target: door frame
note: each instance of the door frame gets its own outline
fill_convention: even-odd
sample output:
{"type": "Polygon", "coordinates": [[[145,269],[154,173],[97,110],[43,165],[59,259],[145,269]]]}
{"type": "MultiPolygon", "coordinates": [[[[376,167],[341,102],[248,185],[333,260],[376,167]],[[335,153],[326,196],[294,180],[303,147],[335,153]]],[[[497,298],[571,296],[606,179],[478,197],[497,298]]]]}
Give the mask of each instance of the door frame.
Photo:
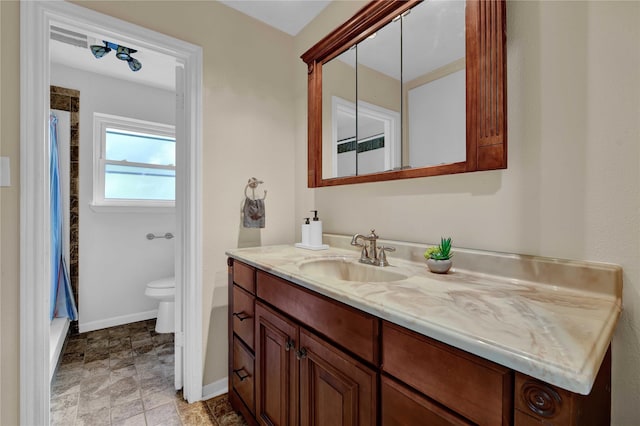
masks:
{"type": "Polygon", "coordinates": [[[142,47],[162,52],[175,57],[184,69],[184,99],[177,99],[177,113],[184,104],[184,144],[177,144],[176,201],[177,232],[176,239],[176,303],[183,307],[181,318],[177,315],[176,321],[183,331],[176,330],[176,343],[182,343],[184,352],[184,396],[190,403],[202,399],[203,358],[202,337],[202,245],[201,237],[202,221],[202,48],[194,45],[82,7],[61,1],[37,1],[21,0],[20,21],[20,198],[20,424],[49,424],[50,389],[49,384],[49,290],[42,286],[49,282],[50,270],[49,176],[48,171],[48,129],[50,69],[49,46],[49,26],[54,22],[71,24],[78,28],[90,28],[142,47]]]}

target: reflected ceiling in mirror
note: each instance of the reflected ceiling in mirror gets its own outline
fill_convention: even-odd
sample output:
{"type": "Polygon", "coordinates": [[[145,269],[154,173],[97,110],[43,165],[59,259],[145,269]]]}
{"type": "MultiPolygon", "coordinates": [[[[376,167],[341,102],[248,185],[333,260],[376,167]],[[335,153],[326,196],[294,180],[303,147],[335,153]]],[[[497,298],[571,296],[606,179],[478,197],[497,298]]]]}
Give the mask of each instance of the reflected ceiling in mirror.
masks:
{"type": "Polygon", "coordinates": [[[504,3],[496,0],[482,1],[441,0],[425,2],[411,0],[372,2],[301,56],[309,67],[309,187],[427,176],[506,167],[506,123],[504,87],[504,3]],[[477,134],[488,121],[487,135],[477,134]]]}

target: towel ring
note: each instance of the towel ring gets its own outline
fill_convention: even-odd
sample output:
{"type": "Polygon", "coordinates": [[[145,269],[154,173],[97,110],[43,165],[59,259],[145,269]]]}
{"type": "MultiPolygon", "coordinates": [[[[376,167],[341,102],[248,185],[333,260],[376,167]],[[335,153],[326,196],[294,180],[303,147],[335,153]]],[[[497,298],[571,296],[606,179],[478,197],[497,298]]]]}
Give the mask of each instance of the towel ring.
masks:
{"type": "MultiPolygon", "coordinates": [[[[249,179],[244,191],[246,199],[247,198],[251,198],[252,200],[256,200],[255,191],[255,190],[258,186],[259,185],[265,183],[262,181],[258,180],[254,177],[253,177],[249,179]],[[252,193],[251,197],[248,196],[247,189],[251,187],[252,193]]],[[[263,200],[265,199],[267,194],[267,190],[264,190],[264,193],[262,198],[263,200]]]]}

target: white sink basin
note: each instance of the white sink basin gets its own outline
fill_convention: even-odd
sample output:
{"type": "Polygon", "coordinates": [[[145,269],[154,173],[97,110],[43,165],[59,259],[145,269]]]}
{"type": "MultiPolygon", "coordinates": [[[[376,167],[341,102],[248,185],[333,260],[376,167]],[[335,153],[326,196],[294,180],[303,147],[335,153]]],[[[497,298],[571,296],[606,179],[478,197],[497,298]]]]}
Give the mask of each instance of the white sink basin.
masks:
{"type": "Polygon", "coordinates": [[[387,269],[390,267],[380,267],[359,263],[357,259],[336,257],[334,258],[322,258],[304,261],[298,264],[299,271],[305,274],[330,278],[346,281],[367,282],[390,282],[403,280],[409,278],[401,273],[387,269]]]}

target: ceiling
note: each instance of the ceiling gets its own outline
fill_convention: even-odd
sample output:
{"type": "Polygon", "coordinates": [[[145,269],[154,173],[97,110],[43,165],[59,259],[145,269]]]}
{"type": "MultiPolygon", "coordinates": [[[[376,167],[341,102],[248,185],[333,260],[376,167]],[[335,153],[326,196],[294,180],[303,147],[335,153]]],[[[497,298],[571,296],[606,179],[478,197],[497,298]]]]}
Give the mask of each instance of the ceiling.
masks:
{"type": "MultiPolygon", "coordinates": [[[[136,72],[132,72],[126,62],[116,58],[114,50],[97,59],[92,55],[89,45],[103,45],[103,37],[96,33],[87,34],[78,32],[72,28],[60,25],[51,28],[50,53],[50,59],[53,64],[59,64],[89,72],[172,91],[175,91],[175,69],[176,61],[173,57],[147,49],[141,49],[137,46],[129,44],[125,46],[139,51],[130,55],[141,62],[142,68],[136,72]]],[[[111,43],[122,44],[119,40],[108,39],[111,43]]]]}
{"type": "MultiPolygon", "coordinates": [[[[421,53],[404,55],[403,79],[407,81],[464,56],[464,28],[465,2],[452,0],[425,2],[411,11],[403,28],[402,42],[404,51],[421,53]]],[[[56,37],[52,37],[50,47],[51,61],[87,71],[173,91],[175,87],[175,58],[133,45],[126,46],[138,50],[133,56],[142,63],[142,70],[133,73],[124,61],[117,60],[113,51],[98,59],[94,58],[87,46],[94,44],[102,44],[103,37],[99,34],[79,34],[70,27],[61,27],[56,37]]],[[[225,0],[219,2],[291,35],[295,35],[320,13],[329,4],[330,0],[225,0]]],[[[400,80],[399,60],[389,62],[389,58],[398,58],[400,37],[397,24],[391,24],[378,32],[374,40],[366,40],[358,50],[358,62],[400,80]]],[[[356,61],[354,49],[342,54],[339,59],[354,66],[356,61]]],[[[114,43],[119,44],[118,40],[107,40],[114,43]]]]}
{"type": "Polygon", "coordinates": [[[295,36],[327,6],[331,0],[220,0],[220,2],[241,12],[265,23],[290,35],[295,36]]]}
{"type": "MultiPolygon", "coordinates": [[[[50,43],[50,57],[52,63],[62,64],[70,67],[168,90],[175,91],[175,59],[169,56],[130,44],[125,46],[139,51],[131,56],[143,63],[139,72],[132,72],[126,62],[117,59],[113,51],[99,59],[95,58],[88,47],[93,44],[103,44],[104,37],[99,33],[81,34],[71,27],[60,25],[56,31],[57,35],[50,43]]],[[[288,34],[295,35],[312,20],[329,4],[331,0],[226,0],[220,2],[288,34]]],[[[119,44],[118,40],[107,40],[114,43],[119,44]]]]}

